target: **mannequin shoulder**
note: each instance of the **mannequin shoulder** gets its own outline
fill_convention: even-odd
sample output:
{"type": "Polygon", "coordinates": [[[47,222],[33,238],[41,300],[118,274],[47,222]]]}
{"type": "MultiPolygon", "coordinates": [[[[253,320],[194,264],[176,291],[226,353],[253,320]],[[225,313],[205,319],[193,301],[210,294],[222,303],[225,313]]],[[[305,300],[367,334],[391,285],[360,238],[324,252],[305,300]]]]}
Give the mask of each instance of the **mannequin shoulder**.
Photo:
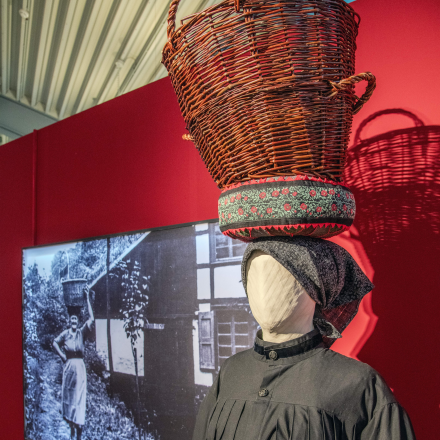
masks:
{"type": "Polygon", "coordinates": [[[253,349],[251,348],[240,352],[226,359],[223,363],[220,370],[220,375],[223,379],[223,377],[229,377],[227,378],[235,377],[247,374],[255,369],[256,364],[253,354],[253,349]]]}
{"type": "Polygon", "coordinates": [[[353,359],[328,349],[322,351],[320,358],[320,368],[326,372],[326,378],[331,377],[335,383],[348,388],[352,387],[356,389],[360,392],[383,401],[384,404],[397,402],[392,392],[387,384],[380,374],[375,369],[369,365],[360,361],[353,359]]]}
{"type": "Polygon", "coordinates": [[[252,361],[253,357],[253,348],[251,348],[237,353],[226,359],[223,364],[222,367],[223,370],[232,368],[243,367],[248,363],[252,361]]]}
{"type": "Polygon", "coordinates": [[[344,355],[330,349],[325,349],[321,351],[320,361],[328,367],[340,369],[345,372],[350,371],[354,374],[362,377],[369,376],[373,376],[378,375],[377,371],[369,365],[360,361],[344,355]]]}

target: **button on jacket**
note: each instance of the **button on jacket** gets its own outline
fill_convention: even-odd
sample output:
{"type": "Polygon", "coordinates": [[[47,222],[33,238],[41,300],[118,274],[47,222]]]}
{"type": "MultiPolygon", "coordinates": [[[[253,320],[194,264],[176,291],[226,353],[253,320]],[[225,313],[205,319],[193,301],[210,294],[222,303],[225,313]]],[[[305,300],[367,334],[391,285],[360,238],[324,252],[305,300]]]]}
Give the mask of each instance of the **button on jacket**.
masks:
{"type": "Polygon", "coordinates": [[[226,360],[215,382],[202,403],[197,419],[193,440],[398,440],[415,440],[411,423],[405,411],[398,403],[388,387],[376,371],[364,363],[351,359],[325,348],[319,331],[315,330],[299,338],[280,344],[267,343],[261,339],[261,333],[257,333],[254,348],[237,354],[226,360]]]}

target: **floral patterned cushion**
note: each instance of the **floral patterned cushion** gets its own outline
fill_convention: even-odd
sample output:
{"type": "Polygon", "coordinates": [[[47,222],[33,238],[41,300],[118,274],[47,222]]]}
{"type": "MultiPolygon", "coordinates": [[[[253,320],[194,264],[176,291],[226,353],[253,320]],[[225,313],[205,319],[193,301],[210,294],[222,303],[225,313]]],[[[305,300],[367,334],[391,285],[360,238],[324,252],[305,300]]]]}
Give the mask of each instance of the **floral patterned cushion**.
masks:
{"type": "Polygon", "coordinates": [[[258,237],[267,236],[285,235],[289,236],[302,235],[324,238],[328,238],[339,234],[349,229],[353,222],[355,214],[355,202],[353,193],[343,184],[325,179],[303,176],[282,176],[271,178],[247,181],[227,188],[221,194],[218,205],[220,228],[225,235],[244,241],[250,241],[258,237]]]}

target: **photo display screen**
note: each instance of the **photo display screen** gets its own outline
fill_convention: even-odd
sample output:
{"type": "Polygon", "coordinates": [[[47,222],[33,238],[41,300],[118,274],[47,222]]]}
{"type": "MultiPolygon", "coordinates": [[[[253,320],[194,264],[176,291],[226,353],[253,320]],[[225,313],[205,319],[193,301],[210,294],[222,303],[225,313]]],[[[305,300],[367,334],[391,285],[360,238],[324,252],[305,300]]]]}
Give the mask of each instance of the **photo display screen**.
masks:
{"type": "Polygon", "coordinates": [[[225,359],[252,346],[257,328],[241,280],[241,259],[247,244],[223,236],[216,222],[201,223],[112,236],[54,245],[23,249],[23,323],[25,426],[25,439],[66,439],[79,434],[88,439],[191,439],[198,409],[225,359]]]}

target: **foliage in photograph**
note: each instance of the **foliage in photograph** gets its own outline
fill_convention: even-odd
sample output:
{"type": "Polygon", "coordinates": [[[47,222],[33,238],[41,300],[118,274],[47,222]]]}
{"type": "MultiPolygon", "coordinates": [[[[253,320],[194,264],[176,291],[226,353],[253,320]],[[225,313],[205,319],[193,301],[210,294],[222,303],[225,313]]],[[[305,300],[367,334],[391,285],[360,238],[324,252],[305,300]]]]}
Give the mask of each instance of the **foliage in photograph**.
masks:
{"type": "MultiPolygon", "coordinates": [[[[24,376],[25,420],[25,438],[31,440],[70,439],[70,429],[62,418],[61,404],[62,362],[52,348],[53,339],[69,326],[69,317],[63,298],[61,281],[68,271],[69,278],[83,278],[90,282],[106,269],[107,240],[95,240],[78,243],[67,251],[56,252],[52,261],[50,272],[39,269],[37,263],[30,265],[24,273],[23,288],[24,376]]],[[[135,423],[134,416],[121,399],[110,390],[110,380],[103,361],[96,352],[93,341],[86,341],[85,346],[85,355],[84,360],[87,372],[87,405],[86,422],[83,432],[83,438],[88,439],[130,440],[139,438],[139,430],[135,423]]],[[[118,258],[124,250],[139,238],[140,234],[119,236],[112,240],[112,258],[118,258]]],[[[129,278],[127,284],[132,286],[127,290],[137,296],[135,286],[129,278]]],[[[136,310],[133,326],[140,325],[139,314],[136,310]]],[[[79,317],[80,323],[84,323],[86,319],[84,309],[79,317]]],[[[142,439],[153,439],[143,431],[142,439]]],[[[143,314],[146,307],[142,306],[143,314]]],[[[147,302],[148,297],[144,295],[147,302]]]]}

